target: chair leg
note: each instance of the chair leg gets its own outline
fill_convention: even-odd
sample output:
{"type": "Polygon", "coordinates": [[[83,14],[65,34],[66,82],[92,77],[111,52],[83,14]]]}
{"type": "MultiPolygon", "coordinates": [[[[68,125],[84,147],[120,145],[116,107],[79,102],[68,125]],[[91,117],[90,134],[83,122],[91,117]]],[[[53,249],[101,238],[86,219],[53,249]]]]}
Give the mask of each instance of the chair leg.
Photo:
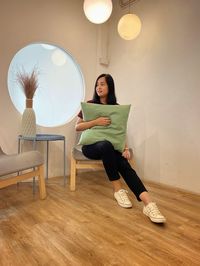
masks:
{"type": "Polygon", "coordinates": [[[46,197],[46,187],[44,177],[44,165],[42,165],[38,167],[39,169],[39,174],[38,179],[39,187],[40,199],[45,199],[46,197]]]}
{"type": "Polygon", "coordinates": [[[76,161],[73,157],[73,154],[71,157],[71,163],[70,178],[70,189],[71,191],[75,191],[76,187],[76,161]]]}

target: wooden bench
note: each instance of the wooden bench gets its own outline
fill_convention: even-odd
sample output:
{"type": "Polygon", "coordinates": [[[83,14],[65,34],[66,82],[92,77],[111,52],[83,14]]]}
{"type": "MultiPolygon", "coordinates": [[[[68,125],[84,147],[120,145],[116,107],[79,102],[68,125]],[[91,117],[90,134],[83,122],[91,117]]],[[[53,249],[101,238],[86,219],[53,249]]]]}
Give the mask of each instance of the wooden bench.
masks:
{"type": "Polygon", "coordinates": [[[0,146],[0,188],[3,188],[13,184],[15,184],[23,180],[38,176],[38,183],[39,187],[40,199],[45,199],[46,197],[46,189],[44,177],[44,160],[42,154],[37,151],[31,151],[25,152],[18,154],[6,155],[3,151],[0,146]],[[12,174],[17,174],[15,175],[12,174]]]}

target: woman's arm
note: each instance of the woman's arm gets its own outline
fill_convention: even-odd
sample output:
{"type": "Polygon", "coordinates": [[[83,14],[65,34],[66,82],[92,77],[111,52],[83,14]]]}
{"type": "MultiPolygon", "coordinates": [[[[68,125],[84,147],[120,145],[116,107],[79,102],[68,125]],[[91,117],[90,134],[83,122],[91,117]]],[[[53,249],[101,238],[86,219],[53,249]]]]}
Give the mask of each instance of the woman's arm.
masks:
{"type": "Polygon", "coordinates": [[[91,128],[95,126],[105,126],[110,125],[111,121],[109,117],[100,117],[94,120],[89,121],[85,121],[81,118],[78,118],[77,123],[76,121],[76,125],[75,127],[76,131],[81,131],[91,128]]]}

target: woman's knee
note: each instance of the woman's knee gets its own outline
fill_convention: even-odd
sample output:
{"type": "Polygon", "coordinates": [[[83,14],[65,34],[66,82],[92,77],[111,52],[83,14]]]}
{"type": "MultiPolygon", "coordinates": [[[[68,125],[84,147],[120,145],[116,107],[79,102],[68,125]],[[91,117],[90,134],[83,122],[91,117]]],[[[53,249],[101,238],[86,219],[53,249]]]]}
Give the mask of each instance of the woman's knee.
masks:
{"type": "Polygon", "coordinates": [[[107,153],[115,151],[114,150],[114,148],[111,142],[107,140],[103,141],[100,141],[99,143],[99,147],[103,153],[107,153]]]}

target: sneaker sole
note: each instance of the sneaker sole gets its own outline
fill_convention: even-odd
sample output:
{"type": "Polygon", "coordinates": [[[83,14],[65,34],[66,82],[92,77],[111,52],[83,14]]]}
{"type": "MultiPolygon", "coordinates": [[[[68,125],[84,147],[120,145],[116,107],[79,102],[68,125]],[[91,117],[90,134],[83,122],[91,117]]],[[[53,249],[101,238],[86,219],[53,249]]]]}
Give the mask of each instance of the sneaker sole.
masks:
{"type": "Polygon", "coordinates": [[[130,205],[125,205],[121,204],[115,199],[119,206],[123,208],[128,208],[126,209],[132,208],[132,204],[130,205]]]}
{"type": "Polygon", "coordinates": [[[166,221],[165,217],[164,219],[162,218],[158,219],[149,217],[149,215],[144,212],[143,212],[152,222],[157,223],[165,223],[166,221]]]}

